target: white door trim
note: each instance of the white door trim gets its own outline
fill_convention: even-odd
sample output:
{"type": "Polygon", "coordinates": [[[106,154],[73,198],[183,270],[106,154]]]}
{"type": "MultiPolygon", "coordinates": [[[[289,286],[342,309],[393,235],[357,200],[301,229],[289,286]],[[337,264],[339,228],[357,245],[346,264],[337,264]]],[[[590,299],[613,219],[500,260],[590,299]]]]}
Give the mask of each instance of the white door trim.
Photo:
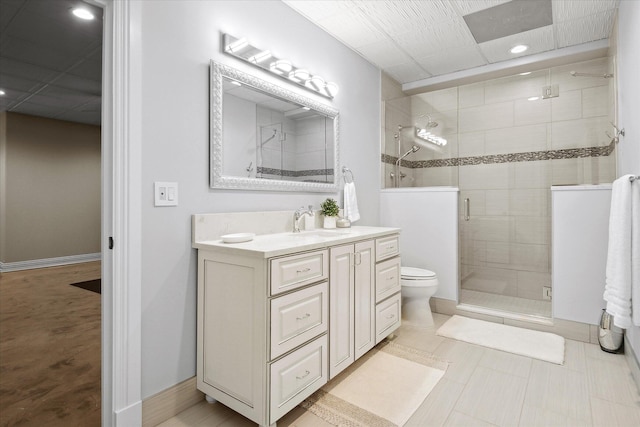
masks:
{"type": "Polygon", "coordinates": [[[142,421],[141,378],[141,184],[141,132],[140,128],[141,96],[140,90],[141,72],[141,49],[139,33],[140,27],[141,3],[127,0],[91,0],[104,9],[102,116],[102,264],[102,426],[140,426],[142,421]],[[109,249],[109,237],[113,237],[114,247],[109,249]]]}

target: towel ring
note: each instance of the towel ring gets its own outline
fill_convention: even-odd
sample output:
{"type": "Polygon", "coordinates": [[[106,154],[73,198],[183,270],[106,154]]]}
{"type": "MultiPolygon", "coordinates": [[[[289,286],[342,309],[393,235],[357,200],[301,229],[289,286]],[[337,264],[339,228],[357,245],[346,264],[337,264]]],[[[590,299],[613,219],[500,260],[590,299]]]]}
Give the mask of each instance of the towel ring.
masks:
{"type": "Polygon", "coordinates": [[[353,183],[354,181],[354,175],[353,173],[348,167],[344,166],[342,168],[343,178],[346,184],[347,183],[353,183]],[[347,173],[351,175],[350,176],[351,181],[348,180],[347,173]]]}

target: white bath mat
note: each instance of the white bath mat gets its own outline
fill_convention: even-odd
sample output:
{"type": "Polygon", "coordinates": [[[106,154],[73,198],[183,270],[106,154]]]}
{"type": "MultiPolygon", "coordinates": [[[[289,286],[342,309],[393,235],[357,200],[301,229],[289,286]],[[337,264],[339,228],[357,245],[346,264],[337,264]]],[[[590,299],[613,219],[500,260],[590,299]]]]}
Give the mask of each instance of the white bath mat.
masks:
{"type": "Polygon", "coordinates": [[[429,354],[397,344],[386,342],[376,347],[302,403],[301,406],[331,424],[341,426],[383,427],[404,425],[444,375],[447,363],[439,360],[429,354]]]}
{"type": "Polygon", "coordinates": [[[520,355],[562,365],[564,361],[564,338],[555,334],[525,329],[517,327],[458,316],[454,315],[436,331],[437,335],[520,355]]]}

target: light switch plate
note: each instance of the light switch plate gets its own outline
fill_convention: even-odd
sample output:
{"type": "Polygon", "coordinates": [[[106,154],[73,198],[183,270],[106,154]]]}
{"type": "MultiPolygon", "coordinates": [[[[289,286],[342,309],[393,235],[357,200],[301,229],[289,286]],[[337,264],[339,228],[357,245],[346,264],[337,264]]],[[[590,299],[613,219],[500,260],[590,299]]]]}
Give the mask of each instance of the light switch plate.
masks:
{"type": "Polygon", "coordinates": [[[178,182],[154,182],[154,202],[155,206],[178,206],[178,182]]]}

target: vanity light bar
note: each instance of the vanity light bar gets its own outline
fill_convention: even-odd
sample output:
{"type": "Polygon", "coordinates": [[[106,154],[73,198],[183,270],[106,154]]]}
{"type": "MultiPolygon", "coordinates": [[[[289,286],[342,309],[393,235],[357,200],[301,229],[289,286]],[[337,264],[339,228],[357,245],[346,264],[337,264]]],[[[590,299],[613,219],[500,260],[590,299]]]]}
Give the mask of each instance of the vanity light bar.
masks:
{"type": "Polygon", "coordinates": [[[228,54],[251,64],[314,92],[331,99],[335,97],[339,90],[339,86],[333,82],[328,82],[321,76],[312,74],[307,70],[303,68],[297,68],[288,60],[274,57],[270,51],[259,49],[251,44],[244,38],[237,38],[228,34],[223,34],[223,51],[228,54]]]}
{"type": "Polygon", "coordinates": [[[425,129],[416,128],[416,136],[421,140],[429,142],[439,146],[444,146],[448,143],[446,139],[435,135],[425,129]]]}

